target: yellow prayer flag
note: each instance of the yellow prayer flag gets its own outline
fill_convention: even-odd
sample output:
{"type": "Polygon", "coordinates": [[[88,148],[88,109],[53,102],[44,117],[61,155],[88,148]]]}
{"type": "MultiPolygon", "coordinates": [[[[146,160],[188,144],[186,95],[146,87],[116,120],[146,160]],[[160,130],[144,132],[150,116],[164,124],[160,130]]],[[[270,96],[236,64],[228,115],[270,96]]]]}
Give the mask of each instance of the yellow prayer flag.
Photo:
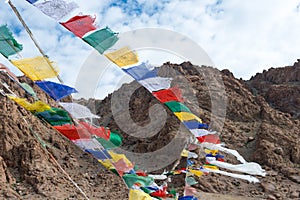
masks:
{"type": "Polygon", "coordinates": [[[215,170],[219,170],[220,169],[216,166],[212,165],[203,165],[203,168],[215,170]]]}
{"type": "Polygon", "coordinates": [[[107,159],[105,160],[98,160],[99,164],[100,163],[106,168],[110,170],[115,169],[115,167],[113,165],[111,160],[107,159]]]}
{"type": "Polygon", "coordinates": [[[134,189],[130,189],[129,198],[129,200],[152,200],[151,196],[148,194],[140,190],[134,189]]]}
{"type": "Polygon", "coordinates": [[[205,153],[208,154],[212,154],[214,157],[218,152],[218,150],[213,150],[205,149],[205,153]]]}
{"type": "Polygon", "coordinates": [[[113,159],[102,160],[98,160],[102,165],[108,169],[115,169],[115,168],[113,164],[113,163],[117,162],[121,159],[124,159],[125,163],[129,166],[130,166],[134,165],[128,160],[124,154],[119,154],[115,153],[112,151],[108,151],[108,152],[112,158],[113,159]]]}
{"type": "Polygon", "coordinates": [[[203,172],[199,170],[189,170],[191,173],[199,177],[203,175],[203,172]]]}
{"type": "Polygon", "coordinates": [[[128,47],[124,47],[116,51],[109,53],[105,54],[106,57],[120,67],[122,67],[138,63],[138,55],[134,52],[128,47]]]}
{"type": "Polygon", "coordinates": [[[202,123],[202,120],[198,117],[192,113],[186,112],[174,112],[174,114],[178,117],[180,121],[185,121],[196,120],[201,123],[202,123]]]}
{"type": "Polygon", "coordinates": [[[189,151],[188,151],[185,149],[184,149],[181,154],[182,157],[188,157],[188,155],[189,151]]]}
{"type": "Polygon", "coordinates": [[[37,101],[32,104],[27,101],[26,99],[22,98],[20,98],[12,96],[8,96],[9,98],[13,100],[18,104],[23,107],[27,110],[31,112],[43,112],[47,110],[49,110],[52,108],[49,105],[41,101],[37,101]]]}
{"type": "Polygon", "coordinates": [[[37,57],[18,60],[12,60],[11,63],[17,67],[19,69],[28,77],[33,81],[42,80],[49,78],[53,78],[57,76],[58,75],[58,71],[57,67],[53,66],[54,63],[49,60],[48,58],[40,56],[37,57]]]}

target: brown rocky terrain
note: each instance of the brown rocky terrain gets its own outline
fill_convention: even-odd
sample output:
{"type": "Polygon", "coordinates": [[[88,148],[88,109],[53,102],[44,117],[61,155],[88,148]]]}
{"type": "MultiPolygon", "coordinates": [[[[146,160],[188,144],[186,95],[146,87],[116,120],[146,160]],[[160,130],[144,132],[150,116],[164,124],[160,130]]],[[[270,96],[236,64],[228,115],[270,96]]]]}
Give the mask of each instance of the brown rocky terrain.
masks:
{"type": "Polygon", "coordinates": [[[269,104],[274,108],[279,110],[283,112],[290,113],[293,118],[300,118],[300,59],[292,66],[288,66],[280,68],[270,68],[269,70],[262,73],[258,73],[246,83],[251,87],[254,94],[257,95],[262,95],[269,104]]]}
{"type": "MultiPolygon", "coordinates": [[[[91,199],[126,199],[128,191],[120,179],[116,178],[115,175],[107,171],[99,165],[97,161],[87,154],[82,151],[66,138],[49,126],[43,123],[29,112],[19,106],[8,98],[0,95],[1,120],[0,127],[0,199],[84,199],[83,195],[78,190],[61,170],[52,158],[53,157],[87,195],[91,199]],[[47,149],[42,146],[41,142],[47,144],[47,149]],[[24,120],[28,121],[28,125],[24,120]]],[[[1,72],[0,77],[2,82],[4,81],[9,84],[15,93],[22,97],[30,97],[21,89],[4,75],[1,72]]],[[[39,98],[53,106],[57,106],[56,103],[40,91],[38,87],[34,85],[34,90],[38,92],[39,98]]],[[[21,80],[33,85],[33,83],[27,79],[22,78],[21,80]]]]}
{"type": "MultiPolygon", "coordinates": [[[[227,69],[220,72],[216,69],[205,67],[199,72],[189,61],[179,65],[167,63],[163,65],[159,72],[162,76],[170,76],[174,78],[173,85],[179,85],[183,90],[187,106],[205,122],[210,123],[212,128],[220,132],[221,139],[229,148],[238,150],[247,160],[260,163],[267,172],[267,176],[260,179],[261,183],[251,184],[245,181],[213,174],[196,179],[199,183],[195,186],[200,192],[199,199],[240,199],[237,197],[256,199],[300,199],[300,120],[292,113],[274,106],[264,93],[259,90],[259,82],[268,82],[252,78],[250,83],[236,79],[227,69]],[[220,73],[226,92],[216,89],[219,83],[214,83],[210,89],[207,84],[214,81],[208,77],[220,73]],[[210,117],[213,109],[218,111],[226,104],[226,115],[210,117]],[[211,98],[222,104],[218,106],[212,104],[211,98]],[[223,128],[222,121],[222,117],[225,119],[223,128]],[[253,87],[257,90],[255,96],[253,87]]],[[[42,123],[28,112],[5,97],[0,96],[1,113],[0,176],[1,188],[0,199],[83,199],[82,195],[60,170],[51,158],[50,154],[44,149],[38,141],[36,135],[49,145],[47,150],[51,153],[64,169],[91,199],[127,199],[127,189],[117,177],[105,170],[92,158],[83,152],[50,127],[42,123]],[[28,121],[29,126],[25,124],[23,118],[28,121]]],[[[188,132],[171,112],[155,105],[160,103],[147,91],[135,82],[129,84],[125,84],[118,90],[103,100],[79,100],[79,102],[88,106],[102,117],[98,123],[107,126],[112,130],[118,131],[124,138],[123,150],[138,153],[154,152],[170,144],[175,149],[171,152],[177,155],[184,146],[188,132]],[[135,137],[144,134],[138,130],[146,126],[150,131],[146,134],[153,134],[148,138],[135,137]],[[163,119],[167,120],[159,130],[154,129],[156,124],[163,119]],[[129,102],[129,112],[123,109],[125,103],[129,102]],[[136,135],[129,135],[127,130],[132,130],[136,135]],[[129,123],[120,123],[119,119],[125,121],[129,123]]],[[[149,156],[149,160],[156,159],[154,163],[138,163],[138,159],[134,160],[141,166],[156,170],[155,163],[170,162],[167,158],[173,156],[161,155],[153,158],[149,156]]],[[[170,186],[182,191],[183,177],[179,176],[174,178],[170,186]]],[[[1,79],[9,83],[20,96],[26,96],[23,91],[1,74],[1,79]]],[[[34,86],[42,100],[54,106],[56,104],[34,86]]],[[[299,79],[286,78],[286,82],[299,90],[299,79]]],[[[230,156],[225,158],[230,162],[236,162],[230,156]]],[[[299,113],[299,108],[295,103],[293,109],[299,113]]],[[[294,99],[294,92],[290,95],[294,99]]],[[[268,76],[263,73],[261,77],[268,76]]],[[[289,74],[294,76],[295,72],[289,74]]]]}

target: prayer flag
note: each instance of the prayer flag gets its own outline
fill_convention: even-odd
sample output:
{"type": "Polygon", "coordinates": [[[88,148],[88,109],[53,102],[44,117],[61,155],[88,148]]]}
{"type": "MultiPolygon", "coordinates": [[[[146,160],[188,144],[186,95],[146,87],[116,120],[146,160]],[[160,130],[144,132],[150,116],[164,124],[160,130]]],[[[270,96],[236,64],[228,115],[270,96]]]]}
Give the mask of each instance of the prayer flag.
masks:
{"type": "Polygon", "coordinates": [[[96,49],[99,53],[103,54],[106,50],[113,46],[118,40],[117,33],[113,32],[110,28],[106,27],[106,28],[99,30],[96,31],[82,38],[83,40],[96,49]]]}
{"type": "Polygon", "coordinates": [[[34,81],[41,80],[48,78],[53,78],[57,76],[58,74],[58,70],[57,68],[53,66],[53,62],[51,62],[48,58],[39,56],[37,57],[18,60],[13,60],[11,61],[13,65],[14,65],[19,69],[28,77],[32,80],[34,81]]]}
{"type": "Polygon", "coordinates": [[[203,129],[201,128],[205,129],[208,129],[209,127],[209,125],[200,123],[198,121],[193,120],[189,121],[186,121],[182,123],[187,127],[185,128],[192,129],[203,129]]]}
{"type": "Polygon", "coordinates": [[[72,124],[72,121],[67,112],[61,109],[57,108],[51,108],[50,110],[46,110],[42,112],[39,112],[35,115],[40,118],[43,119],[53,126],[57,126],[67,124],[72,124]]]}
{"type": "Polygon", "coordinates": [[[149,177],[137,176],[139,175],[133,174],[125,174],[122,176],[125,182],[130,189],[133,185],[138,184],[142,186],[143,187],[150,185],[154,181],[153,178],[149,177]]]}
{"type": "Polygon", "coordinates": [[[131,76],[137,81],[145,79],[157,77],[158,68],[156,68],[152,66],[147,63],[142,63],[140,65],[128,68],[122,68],[123,72],[124,71],[131,76]]]}
{"type": "Polygon", "coordinates": [[[78,91],[75,89],[66,85],[61,84],[49,81],[36,81],[35,83],[46,93],[53,99],[57,101],[67,96],[68,96],[73,93],[77,93],[78,91]]]}
{"type": "Polygon", "coordinates": [[[181,90],[176,86],[168,89],[162,90],[155,92],[151,93],[162,103],[165,103],[171,101],[185,102],[184,101],[184,99],[183,99],[181,90]]]}
{"type": "Polygon", "coordinates": [[[33,103],[32,104],[27,101],[26,99],[22,98],[20,98],[12,96],[8,96],[9,98],[13,100],[21,106],[25,108],[27,110],[33,113],[39,112],[43,112],[51,109],[51,107],[47,104],[41,101],[37,101],[33,103]]]}
{"type": "Polygon", "coordinates": [[[33,4],[39,0],[25,0],[27,1],[32,4],[33,4]]]}
{"type": "Polygon", "coordinates": [[[32,4],[40,10],[45,14],[50,17],[58,21],[62,18],[70,13],[76,8],[78,8],[78,5],[74,2],[67,2],[63,0],[47,0],[41,3],[38,3],[32,4]]]}
{"type": "Polygon", "coordinates": [[[173,112],[191,112],[190,109],[183,104],[179,102],[175,101],[169,101],[171,102],[166,102],[165,105],[173,112]]]}
{"type": "Polygon", "coordinates": [[[188,112],[175,112],[174,114],[177,116],[180,121],[183,121],[196,120],[201,123],[202,123],[202,120],[198,117],[192,113],[188,112]]]}
{"type": "Polygon", "coordinates": [[[77,103],[73,103],[62,102],[58,103],[73,116],[72,117],[76,119],[91,118],[100,118],[100,117],[94,114],[85,106],[81,105],[77,103]]]}
{"type": "Polygon", "coordinates": [[[107,150],[104,149],[102,150],[86,149],[85,151],[93,155],[93,157],[94,157],[98,160],[106,160],[111,158],[107,151],[107,150]]]}
{"type": "Polygon", "coordinates": [[[52,126],[56,129],[62,134],[66,137],[71,140],[86,139],[90,139],[91,137],[90,133],[84,128],[80,126],[76,127],[75,125],[67,124],[60,126],[52,126]]]}
{"type": "Polygon", "coordinates": [[[8,58],[8,56],[16,54],[16,53],[21,51],[23,48],[23,46],[16,41],[13,36],[11,32],[8,28],[7,25],[4,25],[0,26],[0,52],[4,57],[8,58]]]}
{"type": "Polygon", "coordinates": [[[107,140],[109,140],[110,136],[111,133],[109,129],[104,127],[96,127],[88,123],[84,122],[78,122],[89,131],[91,135],[94,135],[98,137],[103,138],[107,140]]]}
{"type": "Polygon", "coordinates": [[[151,196],[140,190],[134,189],[130,189],[129,198],[129,200],[152,200],[151,196]]]}
{"type": "Polygon", "coordinates": [[[161,90],[170,88],[171,84],[172,78],[160,77],[152,77],[154,78],[149,78],[141,80],[138,82],[142,85],[149,91],[152,92],[161,90]]]}
{"type": "Polygon", "coordinates": [[[105,54],[106,57],[120,67],[131,65],[138,63],[138,55],[133,51],[128,48],[130,47],[124,47],[116,51],[109,53],[105,54]]]}
{"type": "Polygon", "coordinates": [[[94,23],[96,18],[93,18],[89,15],[83,15],[79,16],[75,16],[70,19],[66,22],[61,23],[64,27],[73,33],[77,36],[81,38],[87,33],[91,31],[96,30],[96,27],[92,24],[94,23]]]}

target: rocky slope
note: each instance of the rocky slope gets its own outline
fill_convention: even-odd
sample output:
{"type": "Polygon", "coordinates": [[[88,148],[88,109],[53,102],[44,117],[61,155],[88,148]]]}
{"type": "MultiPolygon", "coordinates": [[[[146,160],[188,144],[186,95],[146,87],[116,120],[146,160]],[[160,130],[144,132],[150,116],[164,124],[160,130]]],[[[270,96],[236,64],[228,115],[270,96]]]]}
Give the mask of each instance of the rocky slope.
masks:
{"type": "MultiPolygon", "coordinates": [[[[189,108],[206,122],[211,124],[211,127],[220,132],[221,139],[229,148],[236,149],[248,160],[260,163],[267,170],[268,176],[260,178],[261,184],[250,184],[244,181],[214,174],[209,174],[198,179],[197,190],[202,191],[199,195],[200,199],[237,199],[236,197],[223,195],[228,194],[259,199],[300,199],[300,188],[300,137],[300,121],[285,110],[279,110],[279,107],[271,107],[265,99],[262,92],[253,96],[253,85],[237,79],[227,70],[219,71],[215,69],[204,67],[199,71],[189,61],[179,65],[167,63],[163,65],[159,72],[161,76],[170,76],[174,78],[173,85],[177,85],[184,91],[183,95],[189,108]],[[218,73],[222,83],[216,83],[211,77],[218,73]],[[223,109],[225,104],[226,110],[226,115],[215,116],[223,109]],[[209,195],[205,193],[216,193],[219,195],[209,195]],[[221,89],[224,85],[226,94],[221,89]]],[[[96,160],[87,155],[58,133],[15,104],[6,97],[0,96],[1,115],[0,164],[0,199],[83,199],[82,195],[60,170],[51,157],[52,154],[63,168],[91,199],[127,199],[127,190],[117,177],[100,167],[96,160]],[[47,149],[51,155],[41,145],[37,136],[50,146],[47,149]],[[24,121],[25,117],[28,126],[24,121]]],[[[158,170],[157,164],[174,162],[168,158],[174,158],[183,147],[189,134],[173,114],[164,107],[146,90],[134,82],[129,84],[125,84],[118,90],[103,100],[78,100],[83,104],[87,105],[102,117],[98,123],[109,127],[113,130],[118,131],[124,138],[122,149],[131,152],[143,154],[159,150],[168,145],[172,147],[173,156],[161,154],[157,156],[153,155],[141,160],[132,157],[139,166],[154,170],[158,170]],[[151,137],[145,138],[140,137],[146,132],[140,131],[144,128],[151,137]],[[159,129],[155,129],[159,125],[159,129]]],[[[1,80],[5,80],[21,97],[27,95],[5,76],[1,74],[1,80]]],[[[179,176],[169,185],[182,191],[183,177],[179,176]]],[[[54,106],[58,106],[50,98],[42,93],[38,88],[34,87],[41,99],[54,106]]],[[[299,90],[299,78],[292,84],[299,90]]],[[[237,162],[229,156],[225,158],[230,162],[237,162]]],[[[169,168],[173,165],[168,164],[162,168],[169,168]]],[[[299,112],[300,107],[292,107],[299,112]]],[[[32,85],[27,79],[21,79],[32,85]]],[[[258,81],[255,88],[259,86],[258,81]]]]}
{"type": "Polygon", "coordinates": [[[287,113],[291,114],[293,118],[300,118],[300,58],[293,66],[289,66],[280,68],[272,68],[267,71],[262,72],[264,73],[259,73],[250,79],[247,83],[252,89],[253,93],[256,95],[262,95],[270,105],[274,108],[287,113]]]}
{"type": "MultiPolygon", "coordinates": [[[[295,119],[288,113],[272,108],[262,96],[258,95],[254,96],[250,88],[244,81],[236,79],[228,70],[221,71],[221,74],[226,92],[226,97],[223,92],[218,90],[212,91],[213,97],[219,100],[225,104],[227,102],[224,126],[220,131],[222,140],[229,148],[236,149],[249,161],[259,162],[267,171],[268,176],[261,178],[261,184],[249,184],[246,182],[222,176],[214,175],[209,175],[198,180],[198,189],[205,192],[226,194],[227,193],[243,196],[254,197],[258,199],[299,199],[300,169],[299,170],[300,156],[300,139],[299,135],[300,131],[300,124],[299,120],[295,119]]],[[[124,123],[116,123],[115,117],[128,121],[130,116],[133,121],[142,127],[152,123],[154,119],[149,112],[149,107],[159,103],[150,93],[143,88],[139,88],[137,83],[124,84],[122,88],[110,95],[102,101],[91,99],[88,102],[80,101],[96,111],[98,115],[102,116],[102,123],[106,124],[114,130],[125,130],[120,132],[124,138],[124,144],[123,148],[129,151],[141,153],[152,152],[162,148],[172,142],[177,137],[176,133],[179,131],[183,136],[189,134],[184,127],[181,127],[179,121],[167,110],[167,120],[165,126],[153,136],[145,139],[138,137],[133,137],[128,134],[127,128],[128,124],[124,123]],[[116,110],[118,102],[127,102],[129,98],[129,111],[130,115],[126,114],[126,108],[120,108],[118,115],[113,115],[111,109],[116,110]]],[[[191,63],[186,62],[179,65],[167,63],[158,72],[167,76],[172,76],[175,80],[171,83],[183,87],[186,103],[192,111],[200,116],[205,122],[212,123],[214,128],[219,129],[218,121],[210,121],[212,109],[211,97],[207,83],[207,77],[213,74],[219,74],[218,70],[204,67],[202,73],[195,69],[191,63]]],[[[158,119],[163,117],[163,114],[157,110],[158,115],[158,119]]],[[[158,158],[155,162],[162,162],[164,158],[158,158]]],[[[181,185],[175,183],[175,187],[181,185]]],[[[229,161],[234,161],[229,157],[229,161]]]]}
{"type": "MultiPolygon", "coordinates": [[[[127,199],[127,190],[121,180],[101,167],[92,157],[83,152],[60,134],[50,127],[42,122],[27,111],[19,106],[8,98],[0,95],[0,107],[1,111],[0,116],[1,120],[0,127],[0,199],[84,199],[83,195],[78,190],[61,170],[54,160],[56,160],[61,166],[87,195],[91,199],[127,199]],[[47,149],[43,147],[42,143],[47,144],[47,149]]],[[[0,80],[7,83],[15,93],[22,97],[30,97],[7,77],[1,71],[0,80]]],[[[38,91],[38,95],[43,101],[48,103],[53,106],[57,106],[55,102],[41,92],[38,87],[34,86],[34,90],[38,91]]],[[[31,81],[23,78],[21,80],[33,85],[31,81]]]]}

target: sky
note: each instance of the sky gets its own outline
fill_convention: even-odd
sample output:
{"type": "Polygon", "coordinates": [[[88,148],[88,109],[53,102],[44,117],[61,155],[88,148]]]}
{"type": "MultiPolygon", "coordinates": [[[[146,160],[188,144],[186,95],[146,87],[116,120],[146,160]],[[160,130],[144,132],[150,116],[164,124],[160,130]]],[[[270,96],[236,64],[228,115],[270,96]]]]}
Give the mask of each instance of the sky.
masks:
{"type": "MultiPolygon", "coordinates": [[[[300,0],[253,0],[249,1],[231,0],[129,0],[114,1],[110,0],[82,0],[75,0],[79,8],[70,14],[69,18],[77,14],[89,14],[96,17],[97,28],[103,28],[108,26],[113,30],[120,33],[120,36],[132,31],[147,28],[157,28],[169,30],[175,34],[180,34],[195,42],[203,50],[218,69],[229,69],[238,78],[248,79],[257,73],[272,67],[281,67],[293,64],[300,56],[300,0]]],[[[56,21],[45,15],[25,0],[10,0],[18,9],[40,45],[49,57],[59,65],[60,75],[66,84],[72,86],[80,86],[80,94],[76,97],[90,97],[103,98],[117,88],[124,82],[128,82],[132,79],[114,66],[109,65],[102,56],[98,54],[88,45],[65,29],[56,21]],[[81,73],[87,68],[91,74],[94,69],[99,69],[101,74],[96,83],[89,80],[87,75],[83,81],[79,82],[82,77],[81,73]],[[83,88],[93,90],[89,93],[85,93],[83,88]]],[[[22,26],[7,3],[3,0],[0,3],[0,24],[7,24],[19,43],[23,44],[24,50],[20,53],[23,58],[34,57],[40,55],[22,26]]],[[[174,44],[174,51],[160,51],[156,49],[144,50],[139,52],[140,60],[148,61],[152,64],[160,65],[168,61],[178,64],[186,59],[174,54],[178,50],[174,44]]],[[[0,62],[6,65],[17,75],[22,74],[4,58],[0,55],[0,62]]],[[[154,36],[160,41],[160,36],[154,36]]],[[[178,44],[177,48],[182,47],[178,44]]]]}

